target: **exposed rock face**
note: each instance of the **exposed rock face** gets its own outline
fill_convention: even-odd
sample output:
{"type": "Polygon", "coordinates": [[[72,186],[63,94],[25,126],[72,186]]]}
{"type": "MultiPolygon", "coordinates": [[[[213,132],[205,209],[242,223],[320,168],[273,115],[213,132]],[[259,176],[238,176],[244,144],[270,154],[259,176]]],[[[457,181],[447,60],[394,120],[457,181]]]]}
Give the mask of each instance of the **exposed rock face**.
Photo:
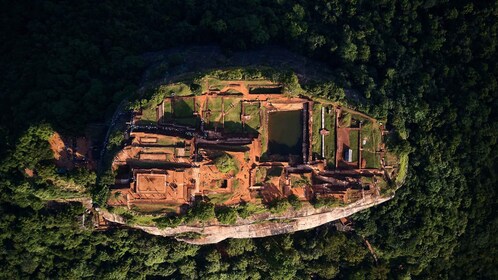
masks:
{"type": "MultiPolygon", "coordinates": [[[[275,215],[267,214],[263,217],[243,220],[234,225],[217,225],[195,226],[180,226],[173,228],[160,229],[156,227],[143,226],[133,225],[132,228],[140,229],[148,233],[161,236],[173,236],[189,232],[201,234],[199,238],[191,239],[176,238],[192,244],[208,244],[217,243],[228,238],[257,238],[299,231],[313,228],[341,218],[349,216],[355,213],[384,202],[391,199],[392,197],[375,198],[370,196],[344,207],[339,207],[331,209],[316,209],[309,207],[300,211],[293,211],[289,213],[281,215],[275,215]]],[[[106,211],[101,211],[101,215],[108,221],[121,224],[125,224],[124,219],[118,215],[112,214],[106,211]]]]}

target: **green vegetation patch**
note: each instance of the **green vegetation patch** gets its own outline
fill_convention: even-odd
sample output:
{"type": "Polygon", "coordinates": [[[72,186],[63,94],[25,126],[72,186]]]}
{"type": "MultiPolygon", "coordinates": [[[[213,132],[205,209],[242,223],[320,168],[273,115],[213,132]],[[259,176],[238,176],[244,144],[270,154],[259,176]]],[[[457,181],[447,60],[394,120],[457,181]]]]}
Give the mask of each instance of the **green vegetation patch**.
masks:
{"type": "Polygon", "coordinates": [[[249,93],[252,94],[281,94],[283,91],[283,87],[281,86],[263,86],[251,85],[249,89],[249,93]]]}
{"type": "Polygon", "coordinates": [[[316,158],[321,158],[321,136],[320,131],[322,127],[322,123],[321,114],[322,105],[316,102],[313,106],[312,117],[313,121],[312,126],[312,151],[316,158]]]}
{"type": "Polygon", "coordinates": [[[156,214],[163,213],[161,214],[170,213],[176,213],[177,211],[177,205],[151,204],[142,204],[134,205],[132,206],[132,210],[138,212],[138,213],[151,214],[156,214]]]}
{"type": "Polygon", "coordinates": [[[267,175],[267,168],[259,166],[257,167],[256,168],[254,174],[254,179],[253,185],[261,185],[266,181],[267,175]]]}
{"type": "Polygon", "coordinates": [[[339,117],[339,122],[338,124],[340,127],[347,128],[351,126],[352,117],[350,113],[345,111],[341,111],[341,113],[339,117]]]}
{"type": "Polygon", "coordinates": [[[175,84],[163,85],[159,86],[158,90],[156,90],[164,96],[164,97],[177,96],[187,96],[192,95],[192,92],[189,86],[183,83],[177,83],[175,84]]]}
{"type": "Polygon", "coordinates": [[[338,207],[343,206],[345,205],[343,201],[339,199],[337,199],[333,197],[324,197],[322,198],[316,198],[311,201],[314,208],[318,209],[324,207],[338,207]]]}
{"type": "Polygon", "coordinates": [[[152,124],[156,124],[157,122],[157,106],[155,105],[150,105],[142,109],[142,114],[139,122],[138,123],[138,124],[143,125],[152,124]]]}
{"type": "Polygon", "coordinates": [[[357,130],[350,130],[349,133],[349,138],[350,144],[349,146],[353,153],[352,158],[352,160],[353,162],[358,161],[359,151],[359,141],[358,143],[359,135],[359,131],[357,130]]]}
{"type": "Polygon", "coordinates": [[[214,163],[218,170],[223,173],[227,173],[231,172],[235,174],[236,173],[237,173],[239,169],[236,161],[232,156],[227,153],[222,153],[222,154],[214,159],[214,163]]]}
{"type": "Polygon", "coordinates": [[[365,168],[374,168],[376,169],[381,167],[380,160],[380,155],[377,153],[372,152],[365,150],[363,150],[362,153],[362,160],[364,159],[366,162],[365,168]]]}
{"type": "Polygon", "coordinates": [[[159,137],[156,144],[158,145],[165,146],[174,146],[183,147],[185,146],[185,142],[181,138],[170,136],[166,136],[164,137],[159,137]]]}
{"type": "Polygon", "coordinates": [[[222,112],[210,111],[212,112],[207,113],[207,122],[206,124],[207,128],[211,129],[218,128],[222,127],[223,117],[222,112]]]}
{"type": "Polygon", "coordinates": [[[371,152],[375,152],[379,150],[379,147],[381,143],[381,132],[379,126],[375,124],[368,120],[364,120],[362,124],[361,131],[361,137],[362,145],[363,149],[371,152]]]}
{"type": "Polygon", "coordinates": [[[266,213],[267,209],[261,205],[253,203],[244,203],[239,205],[236,209],[240,217],[245,219],[252,215],[266,213]]]}
{"type": "Polygon", "coordinates": [[[206,202],[196,202],[187,212],[185,217],[187,222],[206,221],[207,221],[211,220],[215,218],[214,204],[206,202]]]}
{"type": "Polygon", "coordinates": [[[216,217],[220,223],[224,224],[231,225],[235,224],[237,220],[237,215],[238,213],[236,209],[232,207],[222,206],[224,207],[218,207],[215,209],[215,213],[216,217]]]}
{"type": "Polygon", "coordinates": [[[242,132],[243,127],[242,126],[241,115],[242,109],[241,98],[228,98],[223,98],[224,106],[224,128],[226,132],[231,133],[238,133],[242,132]]]}
{"type": "Polygon", "coordinates": [[[173,118],[189,118],[193,117],[193,113],[195,112],[195,99],[193,98],[174,98],[172,101],[173,118]]]}
{"type": "Polygon", "coordinates": [[[127,208],[127,207],[123,206],[119,206],[117,207],[113,207],[109,209],[110,212],[121,216],[125,219],[126,223],[130,225],[155,226],[155,222],[154,220],[156,217],[152,215],[145,214],[141,214],[127,208]]]}
{"type": "Polygon", "coordinates": [[[333,107],[329,105],[327,108],[325,115],[325,120],[324,127],[329,133],[324,137],[325,147],[325,157],[327,162],[327,166],[335,166],[336,139],[335,126],[335,111],[333,107]]]}
{"type": "Polygon", "coordinates": [[[291,205],[287,199],[285,198],[281,199],[275,199],[271,201],[268,205],[269,208],[272,213],[276,214],[280,214],[288,210],[291,205]]]}
{"type": "Polygon", "coordinates": [[[287,199],[291,206],[296,210],[300,210],[302,207],[302,203],[296,195],[292,194],[288,196],[287,199]]]}
{"type": "Polygon", "coordinates": [[[399,168],[397,176],[395,181],[397,186],[400,186],[404,181],[406,177],[408,168],[408,164],[409,158],[407,153],[403,153],[405,154],[400,155],[399,160],[399,168]]]}
{"type": "Polygon", "coordinates": [[[233,195],[234,194],[230,192],[231,193],[208,194],[207,196],[209,199],[210,203],[217,205],[220,205],[224,203],[230,199],[233,195]]]}
{"type": "Polygon", "coordinates": [[[220,96],[209,96],[208,99],[207,106],[208,104],[208,109],[212,111],[221,112],[222,110],[223,102],[223,98],[220,96]]]}
{"type": "Polygon", "coordinates": [[[249,128],[253,130],[257,130],[259,129],[261,125],[260,118],[260,104],[258,103],[244,103],[244,116],[248,117],[243,121],[245,122],[246,130],[249,128]]]}
{"type": "Polygon", "coordinates": [[[291,187],[300,187],[304,186],[311,185],[311,179],[303,175],[292,174],[291,178],[291,187]]]}
{"type": "Polygon", "coordinates": [[[185,222],[185,216],[181,215],[174,215],[172,216],[164,216],[156,218],[153,220],[158,228],[163,229],[168,227],[172,227],[172,228],[176,227],[185,222]]]}

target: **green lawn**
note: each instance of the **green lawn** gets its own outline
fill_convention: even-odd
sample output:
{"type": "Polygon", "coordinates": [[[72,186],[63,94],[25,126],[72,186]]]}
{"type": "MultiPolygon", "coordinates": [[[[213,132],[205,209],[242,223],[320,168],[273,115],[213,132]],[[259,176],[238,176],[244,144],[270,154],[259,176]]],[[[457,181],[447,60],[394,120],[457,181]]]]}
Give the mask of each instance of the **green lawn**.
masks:
{"type": "Polygon", "coordinates": [[[206,125],[208,128],[213,129],[216,127],[220,128],[222,123],[222,113],[220,112],[211,112],[211,113],[208,118],[207,117],[208,122],[206,125]]]}
{"type": "Polygon", "coordinates": [[[365,159],[366,163],[365,169],[366,168],[380,168],[380,155],[376,153],[364,150],[362,152],[362,158],[365,159]]]}
{"type": "Polygon", "coordinates": [[[366,161],[366,168],[380,168],[380,156],[375,152],[378,150],[381,143],[381,134],[380,129],[378,126],[367,120],[365,120],[362,126],[361,131],[361,143],[363,147],[362,156],[366,161]]]}
{"type": "Polygon", "coordinates": [[[222,204],[231,198],[234,195],[231,193],[224,193],[220,194],[211,194],[206,196],[209,198],[210,202],[216,205],[217,204],[222,204]]]}
{"type": "Polygon", "coordinates": [[[335,165],[335,154],[336,148],[335,125],[335,112],[332,107],[332,109],[330,109],[330,114],[325,113],[325,126],[324,128],[328,130],[329,134],[325,136],[325,156],[327,163],[328,166],[332,166],[335,165]]]}
{"type": "Polygon", "coordinates": [[[177,205],[173,205],[155,204],[140,204],[138,205],[134,205],[132,206],[132,210],[140,213],[151,214],[159,214],[172,213],[176,213],[177,207],[177,205]]]}
{"type": "Polygon", "coordinates": [[[399,169],[398,174],[395,181],[396,183],[396,185],[400,186],[404,181],[407,174],[408,163],[409,157],[408,159],[408,154],[402,154],[401,156],[400,154],[399,160],[400,164],[399,165],[399,169]]]}
{"type": "Polygon", "coordinates": [[[172,108],[171,99],[168,99],[164,101],[164,106],[163,104],[164,110],[164,116],[168,118],[171,118],[172,114],[172,108]]]}
{"type": "Polygon", "coordinates": [[[157,115],[156,110],[157,106],[149,106],[143,109],[142,110],[142,114],[139,124],[155,124],[157,121],[157,115]]]}
{"type": "Polygon", "coordinates": [[[224,99],[223,97],[224,112],[227,113],[232,113],[231,111],[233,110],[238,113],[239,117],[240,116],[241,108],[241,98],[229,97],[225,97],[224,99]]]}
{"type": "Polygon", "coordinates": [[[224,106],[224,110],[225,114],[224,121],[224,127],[226,132],[233,133],[237,133],[242,132],[241,109],[240,98],[223,98],[224,106]]]}
{"type": "Polygon", "coordinates": [[[194,98],[175,98],[172,103],[173,115],[174,118],[187,118],[192,117],[195,110],[195,102],[194,98]]]}
{"type": "Polygon", "coordinates": [[[162,93],[164,97],[169,97],[173,94],[176,96],[187,96],[192,94],[192,93],[189,86],[185,84],[181,83],[176,83],[178,84],[165,85],[161,85],[158,89],[158,91],[162,93]]]}
{"type": "Polygon", "coordinates": [[[320,130],[322,125],[321,122],[321,108],[322,108],[321,104],[314,104],[312,114],[313,121],[312,130],[312,151],[313,153],[318,155],[318,158],[321,158],[321,139],[320,130]]]}
{"type": "Polygon", "coordinates": [[[183,143],[183,140],[179,138],[175,137],[159,137],[157,143],[158,145],[169,146],[176,146],[179,144],[183,143]]]}
{"type": "Polygon", "coordinates": [[[257,131],[260,127],[260,108],[259,103],[246,103],[244,106],[244,115],[246,116],[250,116],[250,117],[245,123],[247,126],[257,131]]]}
{"type": "Polygon", "coordinates": [[[222,110],[222,105],[223,101],[222,97],[208,97],[208,109],[210,109],[212,111],[221,112],[222,110]]]}
{"type": "Polygon", "coordinates": [[[352,130],[349,132],[350,148],[353,152],[352,160],[353,162],[358,161],[359,152],[358,147],[358,143],[359,131],[357,130],[352,130]]]}
{"type": "Polygon", "coordinates": [[[365,121],[361,129],[361,138],[363,149],[372,152],[376,152],[379,148],[380,143],[381,145],[381,133],[380,128],[376,125],[369,121],[365,121]],[[363,144],[364,139],[365,140],[365,144],[363,144]]]}

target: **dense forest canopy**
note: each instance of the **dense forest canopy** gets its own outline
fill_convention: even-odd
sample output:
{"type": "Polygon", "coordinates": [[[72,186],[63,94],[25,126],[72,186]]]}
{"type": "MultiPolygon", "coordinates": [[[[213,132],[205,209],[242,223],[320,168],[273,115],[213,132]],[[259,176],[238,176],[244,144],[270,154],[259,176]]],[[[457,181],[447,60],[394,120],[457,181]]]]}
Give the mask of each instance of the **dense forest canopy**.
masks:
{"type": "MultiPolygon", "coordinates": [[[[497,50],[498,6],[497,1],[336,1],[332,0],[216,1],[165,1],[20,1],[1,4],[0,60],[1,162],[0,168],[1,278],[138,278],[146,275],[179,278],[241,278],[282,279],[318,277],[323,278],[379,279],[390,278],[427,278],[496,279],[498,232],[496,197],[497,175],[497,85],[498,69],[497,50]],[[343,87],[355,89],[367,101],[358,105],[361,110],[387,120],[399,133],[390,145],[410,154],[410,166],[405,186],[396,193],[396,198],[385,205],[355,215],[355,232],[346,234],[325,227],[301,233],[256,240],[231,240],[215,246],[198,247],[122,229],[105,232],[94,232],[82,228],[76,217],[84,212],[79,205],[66,206],[47,202],[55,190],[51,180],[31,180],[25,175],[24,168],[34,168],[54,177],[46,134],[53,129],[76,136],[90,123],[108,120],[119,102],[137,90],[145,65],[142,53],[190,44],[219,44],[228,54],[235,50],[249,50],[268,45],[279,45],[328,64],[333,70],[330,80],[343,87]],[[361,239],[369,239],[379,259],[376,263],[361,239]]],[[[72,179],[84,185],[91,184],[79,172],[72,179]]],[[[328,95],[325,86],[315,91],[328,95]]]]}

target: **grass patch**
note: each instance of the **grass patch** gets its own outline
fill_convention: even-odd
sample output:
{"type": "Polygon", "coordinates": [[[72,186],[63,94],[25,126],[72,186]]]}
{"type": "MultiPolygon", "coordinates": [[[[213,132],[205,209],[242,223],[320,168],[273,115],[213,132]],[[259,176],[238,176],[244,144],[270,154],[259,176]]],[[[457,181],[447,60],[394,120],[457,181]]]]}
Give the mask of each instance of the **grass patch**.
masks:
{"type": "Polygon", "coordinates": [[[209,109],[212,111],[220,112],[222,111],[222,107],[223,101],[222,97],[210,97],[212,96],[208,97],[208,103],[207,101],[208,106],[208,110],[209,109]]]}
{"type": "Polygon", "coordinates": [[[291,206],[296,210],[300,210],[302,207],[302,203],[296,195],[292,194],[290,195],[289,195],[287,199],[291,206]]]}
{"type": "Polygon", "coordinates": [[[361,178],[361,182],[363,185],[372,184],[373,182],[373,177],[362,176],[361,178]]]}
{"type": "Polygon", "coordinates": [[[299,187],[311,185],[311,180],[305,176],[303,175],[298,175],[292,174],[291,178],[291,187],[299,187]]]}
{"type": "Polygon", "coordinates": [[[407,153],[400,155],[399,160],[399,168],[397,176],[395,181],[397,186],[399,187],[403,183],[405,179],[407,174],[408,164],[409,158],[407,153]]]}
{"type": "Polygon", "coordinates": [[[187,96],[192,95],[192,92],[189,86],[183,83],[176,83],[178,84],[163,85],[159,86],[158,90],[157,91],[165,97],[176,96],[187,96]]]}
{"type": "Polygon", "coordinates": [[[266,181],[267,175],[267,169],[263,167],[256,167],[254,182],[254,185],[260,185],[266,181]]]}
{"type": "Polygon", "coordinates": [[[343,206],[345,205],[343,201],[340,200],[333,197],[325,197],[323,198],[316,198],[313,200],[311,202],[314,208],[318,209],[324,207],[338,207],[343,206]]]}
{"type": "Polygon", "coordinates": [[[291,205],[288,200],[284,198],[285,199],[275,199],[271,201],[268,205],[271,212],[275,214],[279,214],[283,213],[288,210],[291,205]]]}
{"type": "Polygon", "coordinates": [[[267,212],[267,211],[262,205],[258,205],[253,203],[246,203],[239,205],[236,209],[240,217],[245,219],[252,215],[259,214],[267,212]]]}
{"type": "Polygon", "coordinates": [[[195,110],[195,102],[194,98],[176,98],[172,100],[173,117],[176,118],[187,118],[192,117],[195,110]]]}
{"type": "Polygon", "coordinates": [[[347,128],[351,126],[352,117],[350,113],[343,111],[341,111],[341,115],[339,117],[339,126],[342,127],[347,128]]]}
{"type": "Polygon", "coordinates": [[[358,161],[359,152],[358,147],[359,147],[358,144],[359,131],[357,130],[353,130],[349,131],[350,148],[352,151],[353,152],[352,159],[353,162],[358,161]]]}
{"type": "Polygon", "coordinates": [[[335,166],[336,139],[335,134],[335,109],[334,111],[332,107],[329,107],[329,110],[330,114],[325,113],[325,119],[324,128],[328,130],[329,134],[325,136],[325,156],[327,163],[328,166],[335,166]]]}
{"type": "Polygon", "coordinates": [[[230,199],[233,195],[233,193],[222,193],[218,194],[210,194],[206,196],[209,198],[210,203],[217,205],[220,205],[224,203],[230,199]]]}
{"type": "Polygon", "coordinates": [[[223,154],[214,159],[214,163],[220,172],[225,173],[231,172],[236,173],[237,173],[239,169],[237,164],[234,158],[230,155],[226,153],[223,153],[223,154]]]}
{"type": "Polygon", "coordinates": [[[313,154],[318,155],[318,158],[321,158],[321,140],[320,129],[322,128],[321,119],[321,108],[322,108],[321,104],[314,104],[313,107],[312,116],[313,120],[312,131],[313,135],[312,136],[312,150],[313,154]]]}
{"type": "Polygon", "coordinates": [[[224,128],[226,132],[231,133],[238,133],[242,132],[243,126],[242,128],[241,114],[242,110],[240,100],[240,98],[224,98],[224,114],[225,112],[224,120],[224,128]]]}
{"type": "Polygon", "coordinates": [[[211,111],[208,116],[207,119],[208,123],[206,125],[209,129],[220,128],[222,125],[222,121],[223,117],[221,112],[219,112],[211,111]]]}
{"type": "Polygon", "coordinates": [[[170,137],[166,136],[164,137],[158,137],[157,143],[154,144],[156,144],[164,146],[183,146],[185,145],[182,139],[175,137],[170,137]]]}
{"type": "MultiPolygon", "coordinates": [[[[225,87],[225,86],[227,83],[216,78],[210,77],[206,79],[207,80],[209,84],[209,89],[212,90],[220,90],[225,87]]],[[[204,83],[202,83],[202,86],[204,86],[204,83]]]]}
{"type": "Polygon", "coordinates": [[[121,206],[117,206],[119,207],[111,207],[110,212],[121,216],[125,219],[126,223],[126,224],[131,225],[154,226],[156,224],[155,223],[154,219],[157,218],[152,215],[146,215],[137,213],[134,211],[128,209],[128,208],[121,206]]]}
{"type": "Polygon", "coordinates": [[[236,223],[237,219],[237,214],[238,214],[237,210],[231,207],[227,207],[225,206],[223,207],[219,207],[215,209],[215,213],[216,217],[220,223],[225,224],[232,225],[236,223]]]}
{"type": "Polygon", "coordinates": [[[283,90],[283,87],[281,86],[267,86],[263,87],[251,86],[249,89],[249,93],[252,94],[281,94],[283,90]]]}
{"type": "Polygon", "coordinates": [[[365,169],[366,168],[373,168],[377,169],[381,167],[380,162],[380,155],[376,153],[364,150],[362,152],[362,159],[365,159],[366,163],[365,169]]]}
{"type": "Polygon", "coordinates": [[[150,124],[154,124],[157,123],[157,114],[156,110],[157,106],[155,105],[151,105],[142,109],[142,114],[139,122],[138,123],[142,125],[150,124]]]}
{"type": "Polygon", "coordinates": [[[236,180],[235,178],[233,179],[232,180],[232,192],[235,192],[239,187],[239,180],[236,180]]]}
{"type": "Polygon", "coordinates": [[[372,152],[376,152],[379,148],[379,146],[381,142],[381,132],[379,126],[367,120],[363,124],[361,129],[361,133],[362,143],[363,149],[372,152]],[[365,144],[363,144],[364,139],[365,140],[365,144]]]}
{"type": "Polygon", "coordinates": [[[139,205],[134,205],[132,206],[132,210],[140,213],[149,214],[157,214],[162,213],[160,214],[171,213],[176,213],[177,207],[174,205],[169,206],[160,204],[141,204],[139,205]]]}
{"type": "Polygon", "coordinates": [[[189,209],[188,210],[185,217],[187,222],[206,221],[207,221],[211,220],[215,218],[214,204],[205,202],[197,202],[189,209]]]}
{"type": "Polygon", "coordinates": [[[176,216],[165,216],[157,218],[154,219],[154,223],[155,221],[157,227],[161,229],[168,228],[166,227],[171,227],[173,228],[178,226],[184,222],[185,222],[185,218],[184,216],[180,216],[174,215],[176,216]]]}
{"type": "Polygon", "coordinates": [[[249,117],[250,118],[245,121],[245,125],[257,131],[260,127],[260,112],[259,114],[260,108],[259,103],[248,103],[244,105],[244,115],[249,117]]]}

